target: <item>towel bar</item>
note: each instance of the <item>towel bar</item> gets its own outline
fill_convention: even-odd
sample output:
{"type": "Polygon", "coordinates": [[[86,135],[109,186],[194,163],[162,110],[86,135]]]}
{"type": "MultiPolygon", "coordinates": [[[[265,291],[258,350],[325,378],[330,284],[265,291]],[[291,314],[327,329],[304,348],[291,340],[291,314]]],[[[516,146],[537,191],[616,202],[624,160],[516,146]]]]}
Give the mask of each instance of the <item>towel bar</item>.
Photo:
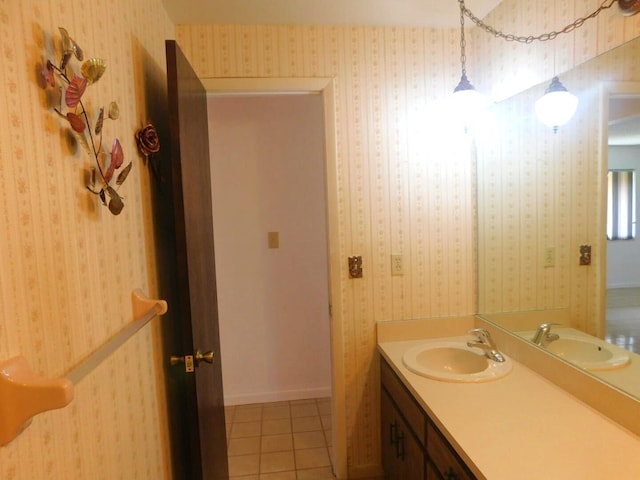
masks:
{"type": "Polygon", "coordinates": [[[79,382],[144,326],[154,317],[167,312],[167,301],[144,298],[140,289],[132,291],[132,311],[135,320],[69,371],[65,378],[48,379],[34,373],[23,356],[17,356],[0,363],[0,446],[4,446],[16,437],[31,423],[32,417],[45,411],[64,407],[72,401],[74,393],[73,386],[79,382]]]}

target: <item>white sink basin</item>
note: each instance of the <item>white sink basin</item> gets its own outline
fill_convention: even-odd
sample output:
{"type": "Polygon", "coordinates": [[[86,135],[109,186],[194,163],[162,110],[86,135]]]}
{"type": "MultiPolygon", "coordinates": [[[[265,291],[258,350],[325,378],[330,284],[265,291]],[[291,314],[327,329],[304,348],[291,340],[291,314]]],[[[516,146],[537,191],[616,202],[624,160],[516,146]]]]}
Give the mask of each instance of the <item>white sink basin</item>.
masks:
{"type": "Polygon", "coordinates": [[[547,345],[546,350],[565,359],[582,368],[589,370],[604,370],[618,368],[623,366],[630,362],[630,357],[624,350],[616,348],[598,338],[566,334],[561,333],[560,338],[551,342],[547,345]]]}
{"type": "Polygon", "coordinates": [[[445,339],[436,339],[427,341],[409,349],[403,354],[403,363],[411,372],[433,379],[451,382],[483,382],[498,379],[511,371],[512,363],[510,359],[505,357],[505,362],[498,362],[491,360],[480,349],[468,347],[466,343],[471,337],[454,337],[445,339]]]}

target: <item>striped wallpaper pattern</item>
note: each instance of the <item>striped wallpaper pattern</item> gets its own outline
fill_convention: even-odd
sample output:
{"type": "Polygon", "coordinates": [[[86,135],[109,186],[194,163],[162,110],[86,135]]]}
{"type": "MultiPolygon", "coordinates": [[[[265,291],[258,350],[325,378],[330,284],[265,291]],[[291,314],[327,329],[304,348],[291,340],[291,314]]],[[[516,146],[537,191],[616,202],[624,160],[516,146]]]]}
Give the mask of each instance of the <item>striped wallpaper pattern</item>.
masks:
{"type": "MultiPolygon", "coordinates": [[[[377,382],[374,322],[418,318],[457,316],[476,312],[475,166],[463,138],[445,138],[427,117],[459,80],[459,31],[422,28],[236,25],[177,26],[177,38],[201,77],[335,77],[339,229],[340,242],[342,306],[343,333],[349,468],[352,473],[362,473],[378,463],[377,382]],[[365,277],[361,280],[348,280],[346,258],[350,255],[363,255],[365,277]],[[391,277],[390,254],[403,253],[406,272],[403,277],[391,277]]],[[[533,47],[523,54],[517,45],[497,41],[482,32],[471,33],[468,66],[472,82],[498,99],[507,97],[549,78],[553,71],[566,70],[637,35],[638,19],[621,19],[612,12],[605,12],[593,23],[551,44],[533,47]],[[524,67],[532,69],[533,75],[523,73],[524,67]]],[[[522,281],[512,282],[504,275],[489,288],[502,290],[499,297],[508,303],[522,296],[526,305],[572,304],[577,313],[594,308],[584,293],[574,293],[593,280],[575,277],[576,288],[567,286],[568,274],[538,276],[531,271],[522,281]]],[[[596,1],[560,1],[522,2],[505,0],[487,20],[514,32],[545,31],[572,21],[579,10],[598,6],[596,1]]],[[[587,179],[576,188],[576,198],[561,198],[555,206],[561,213],[552,220],[559,226],[556,234],[561,240],[575,229],[586,231],[593,222],[587,212],[575,211],[576,206],[589,201],[596,183],[587,179]]],[[[532,253],[549,242],[545,232],[526,236],[529,242],[516,251],[500,250],[508,258],[494,257],[489,269],[520,268],[533,261],[532,253]]],[[[539,177],[549,179],[557,170],[530,162],[514,163],[502,176],[528,179],[529,184],[513,183],[510,188],[534,188],[539,177]]],[[[566,140],[544,146],[568,153],[578,163],[559,173],[560,188],[572,181],[574,173],[589,169],[582,144],[576,151],[566,140]]],[[[509,214],[514,221],[511,236],[521,237],[521,209],[531,205],[518,205],[509,214]]],[[[523,229],[525,233],[547,221],[552,212],[542,196],[541,217],[523,229]]],[[[564,261],[571,252],[559,248],[558,261],[564,261]]],[[[508,246],[493,232],[496,245],[508,246]]]]}
{"type": "MultiPolygon", "coordinates": [[[[335,77],[339,240],[342,305],[343,335],[349,467],[353,474],[373,472],[379,463],[375,321],[464,315],[476,312],[475,167],[463,138],[447,139],[428,116],[459,80],[459,31],[423,28],[243,26],[178,26],[175,33],[201,77],[335,77]],[[366,276],[361,280],[348,280],[345,263],[348,255],[363,255],[366,276]],[[390,254],[404,255],[405,276],[391,277],[390,254]]],[[[130,320],[129,294],[132,288],[155,289],[147,172],[138,160],[123,191],[128,205],[120,218],[111,218],[88,197],[82,185],[84,158],[69,144],[36,81],[35,66],[50,49],[58,26],[65,26],[86,51],[106,58],[109,69],[93,93],[96,104],[117,99],[123,117],[110,127],[120,136],[126,155],[135,155],[132,133],[145,119],[141,57],[147,54],[164,70],[163,40],[175,34],[159,0],[25,1],[0,1],[2,105],[6,106],[0,120],[0,256],[0,360],[24,353],[36,372],[51,377],[61,375],[130,320]]],[[[161,371],[151,331],[142,333],[78,387],[71,407],[39,416],[19,438],[0,450],[0,475],[4,478],[170,478],[161,379],[148,372],[161,371]]],[[[514,45],[501,43],[480,34],[469,36],[469,73],[476,87],[501,91],[504,97],[548,78],[553,70],[561,72],[638,35],[640,18],[620,19],[612,10],[570,36],[524,54],[514,45]],[[532,79],[522,73],[527,65],[535,66],[532,79]],[[519,87],[503,87],[515,79],[519,87]]],[[[519,30],[545,30],[552,20],[564,24],[586,6],[597,6],[597,0],[567,2],[506,0],[488,19],[494,24],[519,30]]],[[[593,218],[575,207],[589,202],[595,185],[587,179],[575,189],[577,198],[561,200],[571,210],[572,231],[593,231],[593,218]]],[[[565,173],[571,176],[591,167],[590,147],[581,143],[576,150],[561,140],[555,147],[578,161],[565,173]]],[[[553,296],[563,303],[568,296],[576,311],[590,308],[588,298],[564,290],[558,277],[553,296]]],[[[521,288],[539,288],[529,279],[521,288]]],[[[594,280],[575,279],[587,286],[594,280]]],[[[568,235],[559,227],[556,236],[568,235]]],[[[536,246],[548,240],[535,238],[536,246]]]]}
{"type": "MultiPolygon", "coordinates": [[[[133,134],[146,119],[142,58],[152,58],[164,72],[164,40],[174,36],[174,29],[159,0],[98,0],[89,2],[76,0],[1,0],[0,5],[0,105],[0,239],[0,361],[23,354],[35,373],[50,378],[61,377],[132,320],[130,292],[137,287],[153,296],[154,274],[147,172],[136,150],[133,134]],[[66,133],[68,129],[51,108],[51,99],[39,85],[38,70],[46,58],[59,59],[53,48],[59,49],[59,27],[65,27],[87,55],[105,58],[108,68],[100,81],[87,89],[84,97],[90,110],[116,100],[122,113],[117,121],[105,122],[105,139],[120,138],[126,161],[133,160],[133,170],[120,191],[127,203],[121,215],[113,218],[84,187],[84,168],[91,163],[66,133]]],[[[163,383],[153,327],[146,327],[75,388],[75,398],[68,407],[36,416],[30,426],[10,444],[0,448],[0,477],[6,480],[41,479],[166,479],[171,478],[164,404],[163,383]]]]}
{"type": "Polygon", "coordinates": [[[433,125],[424,121],[430,107],[453,88],[459,79],[458,33],[454,30],[407,28],[244,26],[178,26],[177,38],[200,77],[335,77],[338,196],[342,305],[337,305],[343,316],[349,466],[353,473],[378,465],[377,363],[374,354],[376,321],[466,315],[475,312],[474,168],[464,139],[454,144],[442,141],[433,125]],[[348,280],[347,256],[363,256],[364,279],[348,280]],[[405,275],[391,276],[391,254],[403,254],[405,275]]]}

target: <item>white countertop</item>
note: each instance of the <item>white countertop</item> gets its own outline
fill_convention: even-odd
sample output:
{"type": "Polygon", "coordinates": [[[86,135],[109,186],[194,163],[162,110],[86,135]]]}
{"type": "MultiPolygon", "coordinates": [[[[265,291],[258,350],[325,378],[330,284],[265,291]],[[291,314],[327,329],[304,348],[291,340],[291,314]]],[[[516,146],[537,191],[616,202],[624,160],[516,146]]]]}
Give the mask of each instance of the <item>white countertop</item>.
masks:
{"type": "Polygon", "coordinates": [[[506,377],[486,383],[452,383],[429,379],[413,373],[406,369],[402,363],[402,355],[405,350],[425,340],[379,342],[378,349],[461,456],[478,477],[493,480],[569,480],[640,479],[640,438],[598,412],[536,373],[515,361],[512,370],[506,377]]]}

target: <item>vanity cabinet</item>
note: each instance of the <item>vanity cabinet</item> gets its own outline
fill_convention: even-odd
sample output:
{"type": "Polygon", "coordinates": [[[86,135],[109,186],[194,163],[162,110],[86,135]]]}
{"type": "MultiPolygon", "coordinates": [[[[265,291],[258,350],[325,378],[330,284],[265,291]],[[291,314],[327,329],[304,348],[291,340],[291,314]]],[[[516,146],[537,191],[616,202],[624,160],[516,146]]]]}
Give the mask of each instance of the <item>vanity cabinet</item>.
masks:
{"type": "Polygon", "coordinates": [[[381,359],[381,445],[382,461],[386,479],[421,480],[474,480],[475,478],[425,412],[402,383],[385,359],[381,359]]]}

